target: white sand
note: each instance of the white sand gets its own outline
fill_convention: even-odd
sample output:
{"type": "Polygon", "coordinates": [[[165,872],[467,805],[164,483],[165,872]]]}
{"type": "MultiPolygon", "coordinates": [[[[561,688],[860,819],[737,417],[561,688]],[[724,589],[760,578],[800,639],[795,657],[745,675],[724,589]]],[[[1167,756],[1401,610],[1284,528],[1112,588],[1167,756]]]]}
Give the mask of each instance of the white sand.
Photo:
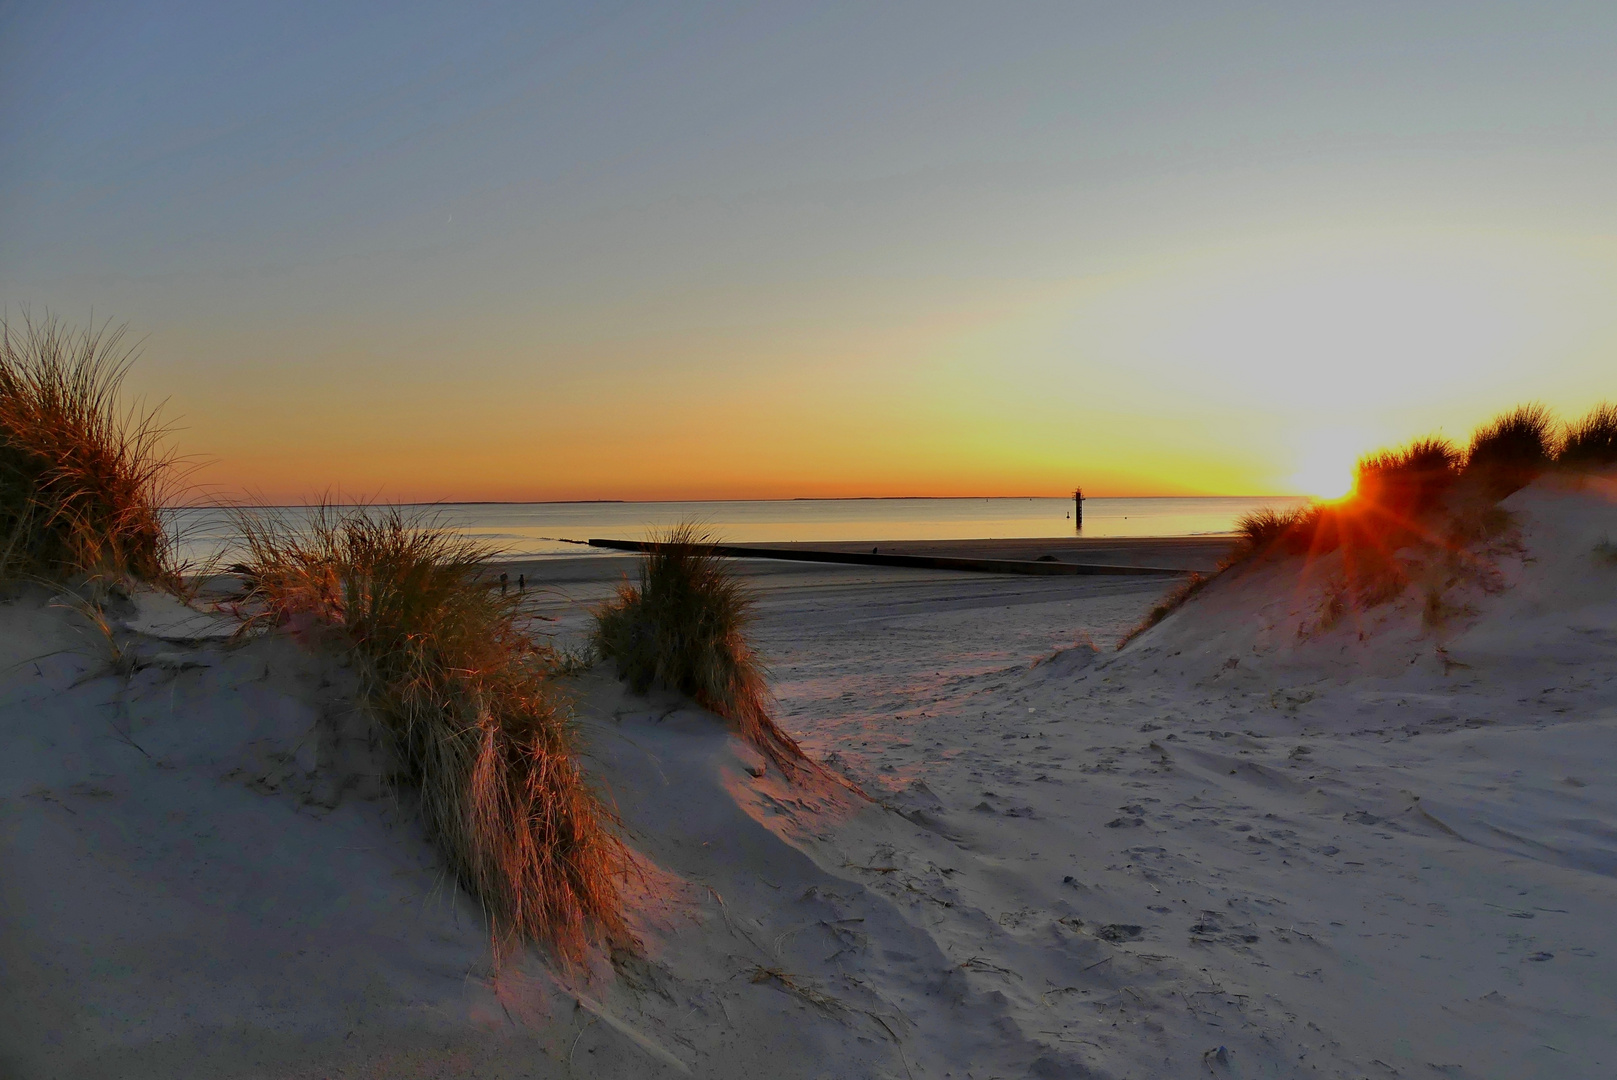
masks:
{"type": "MultiPolygon", "coordinates": [[[[1080,639],[1114,640],[1164,589],[1162,581],[992,578],[832,567],[752,567],[764,596],[759,641],[775,660],[786,725],[881,800],[866,805],[833,784],[788,788],[705,715],[674,700],[632,698],[603,673],[578,686],[592,770],[611,792],[649,868],[634,897],[644,956],[601,960],[589,981],[558,978],[533,959],[493,978],[477,908],[443,880],[407,806],[380,794],[345,671],[278,639],[231,650],[150,605],[129,616],[121,665],[82,617],[33,594],[0,610],[0,1074],[23,1076],[1225,1076],[1602,1077],[1617,1074],[1617,570],[1593,550],[1617,534],[1617,484],[1570,490],[1541,485],[1513,497],[1522,547],[1496,546],[1491,589],[1460,584],[1449,599],[1471,605],[1438,633],[1421,628],[1419,590],[1363,620],[1317,629],[1324,583],[1289,566],[1256,566],[1224,580],[1119,655],[1072,647],[1034,668],[1028,662],[1080,639]]],[[[552,595],[537,602],[574,636],[581,617],[552,595]]],[[[577,598],[602,595],[600,573],[566,587],[577,598]]]]}

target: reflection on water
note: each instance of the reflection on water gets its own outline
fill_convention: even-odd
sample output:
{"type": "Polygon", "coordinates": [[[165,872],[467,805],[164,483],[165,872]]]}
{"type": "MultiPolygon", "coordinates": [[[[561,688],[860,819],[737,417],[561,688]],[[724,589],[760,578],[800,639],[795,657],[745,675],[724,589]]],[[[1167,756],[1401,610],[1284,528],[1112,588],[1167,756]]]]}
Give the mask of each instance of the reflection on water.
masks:
{"type": "MultiPolygon", "coordinates": [[[[845,541],[1059,537],[1074,535],[1070,498],[980,498],[976,499],[878,499],[598,503],[440,504],[413,508],[440,524],[514,556],[577,554],[580,548],[562,541],[601,538],[634,539],[684,520],[697,521],[728,542],[845,541]]],[[[1231,531],[1238,517],[1259,507],[1290,507],[1305,501],[1298,497],[1092,498],[1084,500],[1084,537],[1201,535],[1231,531]]],[[[232,558],[229,513],[216,507],[171,510],[170,521],[185,559],[200,561],[220,553],[232,558]]],[[[297,508],[277,511],[296,521],[306,512],[297,508]]]]}

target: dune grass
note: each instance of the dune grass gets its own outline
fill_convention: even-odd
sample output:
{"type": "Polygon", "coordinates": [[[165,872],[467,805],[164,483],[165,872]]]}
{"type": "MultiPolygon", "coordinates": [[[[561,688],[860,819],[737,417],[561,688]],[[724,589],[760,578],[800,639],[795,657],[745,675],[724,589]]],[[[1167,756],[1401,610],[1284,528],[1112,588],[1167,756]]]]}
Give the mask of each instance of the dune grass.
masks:
{"type": "Polygon", "coordinates": [[[1557,457],[1557,464],[1574,467],[1587,466],[1597,467],[1617,464],[1617,405],[1601,403],[1583,418],[1568,425],[1563,436],[1557,457]]]}
{"type": "Polygon", "coordinates": [[[1437,506],[1458,479],[1464,456],[1451,442],[1438,436],[1430,436],[1416,440],[1401,448],[1373,453],[1361,459],[1356,465],[1354,493],[1357,500],[1393,519],[1411,519],[1427,513],[1437,506]]]}
{"type": "Polygon", "coordinates": [[[489,911],[498,956],[520,939],[545,943],[566,961],[579,962],[592,939],[622,940],[627,933],[619,887],[627,859],[610,814],[588,784],[577,763],[568,707],[552,683],[556,657],[520,626],[515,596],[505,597],[479,579],[490,551],[394,509],[338,511],[321,507],[308,525],[296,527],[262,512],[241,515],[247,604],[263,622],[325,626],[351,649],[361,675],[364,700],[392,752],[401,780],[417,792],[426,828],[459,878],[489,911]]]}
{"type": "MultiPolygon", "coordinates": [[[[1238,542],[1212,575],[1193,577],[1168,594],[1119,644],[1119,649],[1162,620],[1225,573],[1260,558],[1304,555],[1311,560],[1340,551],[1325,623],[1335,623],[1351,609],[1363,610],[1402,596],[1410,583],[1409,570],[1396,552],[1410,547],[1454,554],[1466,544],[1493,537],[1508,526],[1509,517],[1496,503],[1552,464],[1558,442],[1553,416],[1542,405],[1530,404],[1505,412],[1477,430],[1466,453],[1438,435],[1422,438],[1401,447],[1372,452],[1356,463],[1354,491],[1344,499],[1283,511],[1267,508],[1245,515],[1237,523],[1238,542]]],[[[1597,410],[1584,424],[1588,432],[1580,446],[1599,447],[1613,419],[1597,410]]]]}
{"type": "Polygon", "coordinates": [[[624,582],[616,598],[597,609],[594,644],[601,656],[614,662],[620,676],[639,694],[655,685],[681,693],[733,723],[741,737],[762,751],[788,775],[805,760],[800,747],[774,723],[769,711],[772,701],[763,667],[747,636],[755,600],[723,559],[714,553],[714,538],[688,522],[651,537],[651,547],[642,558],[637,586],[624,582]]]}
{"type": "Polygon", "coordinates": [[[1288,511],[1263,508],[1244,515],[1236,522],[1236,530],[1245,546],[1255,552],[1269,547],[1281,539],[1292,535],[1313,508],[1301,507],[1288,511]]]}
{"type": "Polygon", "coordinates": [[[172,586],[178,583],[169,542],[159,509],[177,481],[176,463],[156,412],[125,411],[119,404],[122,382],[136,352],[125,344],[124,327],[76,330],[49,316],[37,322],[25,315],[19,324],[0,322],[0,580],[30,577],[61,581],[80,575],[117,580],[134,578],[172,586]]]}
{"type": "Polygon", "coordinates": [[[1500,498],[1522,488],[1551,465],[1557,450],[1557,431],[1553,415],[1541,404],[1529,403],[1503,413],[1478,429],[1473,435],[1464,466],[1464,476],[1477,482],[1494,498],[1500,498]]]}
{"type": "MultiPolygon", "coordinates": [[[[1580,469],[1617,464],[1617,406],[1602,403],[1580,420],[1561,427],[1542,404],[1530,403],[1505,411],[1477,428],[1464,452],[1438,435],[1418,439],[1402,447],[1374,452],[1358,461],[1353,494],[1334,503],[1318,503],[1288,511],[1261,509],[1237,521],[1238,543],[1212,576],[1191,578],[1168,594],[1119,644],[1119,649],[1159,622],[1226,572],[1261,557],[1306,555],[1311,559],[1341,551],[1324,624],[1337,622],[1348,610],[1372,607],[1402,595],[1410,583],[1409,570],[1396,553],[1403,548],[1444,558],[1457,580],[1475,569],[1464,549],[1498,537],[1510,529],[1511,515],[1498,503],[1551,468],[1580,469]]],[[[1425,621],[1429,628],[1442,622],[1433,612],[1445,612],[1443,594],[1428,592],[1425,621]]]]}
{"type": "Polygon", "coordinates": [[[1219,564],[1221,569],[1274,550],[1295,554],[1307,550],[1317,543],[1322,530],[1329,532],[1325,508],[1316,502],[1288,510],[1262,508],[1244,515],[1236,523],[1238,541],[1235,549],[1219,564]]]}

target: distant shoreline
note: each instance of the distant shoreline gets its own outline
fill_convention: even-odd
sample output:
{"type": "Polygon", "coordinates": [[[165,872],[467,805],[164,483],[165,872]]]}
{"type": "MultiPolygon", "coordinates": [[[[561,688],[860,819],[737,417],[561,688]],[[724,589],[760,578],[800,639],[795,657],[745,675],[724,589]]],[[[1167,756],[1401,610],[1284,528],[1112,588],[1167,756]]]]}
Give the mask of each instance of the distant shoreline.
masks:
{"type": "MultiPolygon", "coordinates": [[[[1186,536],[971,538],[916,540],[810,541],[758,542],[742,546],[783,552],[864,554],[904,558],[918,556],[937,565],[950,560],[1078,563],[1123,566],[1146,566],[1183,571],[1212,572],[1236,541],[1236,533],[1186,536]]],[[[489,566],[515,573],[520,570],[532,572],[564,562],[579,564],[616,562],[639,554],[589,545],[584,541],[568,540],[579,550],[554,554],[532,555],[501,553],[490,560],[489,566]]]]}
{"type": "MultiPolygon", "coordinates": [[[[368,506],[419,508],[463,506],[639,505],[729,504],[750,503],[950,501],[1029,501],[1041,499],[1070,501],[1073,495],[1065,493],[1060,495],[850,496],[708,499],[584,499],[562,500],[446,500],[405,502],[371,501],[323,504],[339,509],[368,506]]],[[[1314,496],[1299,494],[1275,494],[1271,495],[1119,495],[1085,496],[1085,502],[1132,500],[1201,500],[1308,499],[1314,496]]],[[[223,503],[198,503],[164,506],[163,510],[235,509],[308,509],[322,504],[318,502],[290,503],[227,502],[223,503]]]]}

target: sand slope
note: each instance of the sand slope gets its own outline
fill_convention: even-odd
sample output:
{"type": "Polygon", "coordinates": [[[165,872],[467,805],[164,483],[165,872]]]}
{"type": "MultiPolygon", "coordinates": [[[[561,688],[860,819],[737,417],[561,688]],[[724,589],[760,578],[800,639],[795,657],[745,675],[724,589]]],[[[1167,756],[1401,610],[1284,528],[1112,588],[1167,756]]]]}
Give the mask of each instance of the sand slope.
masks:
{"type": "MultiPolygon", "coordinates": [[[[850,760],[861,777],[955,845],[944,876],[932,850],[894,851],[886,884],[929,890],[954,904],[931,912],[932,934],[981,986],[998,988],[1027,1037],[1076,1049],[1095,1071],[1115,1075],[1606,1077],[1617,1061],[1617,934],[1608,915],[1617,896],[1617,571],[1594,548],[1617,531],[1609,485],[1570,490],[1545,484],[1512,497],[1520,528],[1488,553],[1499,579],[1456,587],[1449,599],[1471,607],[1438,630],[1422,627],[1420,593],[1322,632],[1316,625],[1329,574],[1299,576],[1298,562],[1257,566],[1224,579],[1119,655],[1074,648],[1035,668],[912,670],[904,688],[887,671],[845,672],[844,693],[881,688],[887,716],[866,716],[850,760]]],[[[814,734],[837,723],[830,701],[794,714],[796,730],[825,753],[838,750],[814,734]]],[[[939,617],[927,629],[968,642],[972,627],[939,617]]],[[[816,669],[818,656],[790,657],[783,676],[816,669]]],[[[911,629],[895,620],[887,630],[901,640],[911,629]]]]}
{"type": "Polygon", "coordinates": [[[711,715],[676,701],[627,697],[615,680],[593,675],[576,687],[591,769],[610,789],[643,865],[631,888],[643,953],[597,957],[594,972],[557,975],[535,957],[493,973],[479,910],[441,873],[405,799],[386,794],[353,701],[353,677],[325,651],[279,636],[232,646],[221,624],[152,595],[114,606],[110,636],[65,600],[34,591],[0,609],[10,653],[0,700],[0,844],[3,971],[0,1043],[6,1076],[439,1076],[940,1076],[954,1061],[1039,1060],[1046,1075],[1082,1075],[1077,1063],[1017,1037],[1000,1004],[972,988],[887,896],[863,883],[835,845],[839,828],[917,830],[831,780],[788,785],[711,715]]]}
{"type": "Polygon", "coordinates": [[[633,698],[602,672],[574,684],[589,770],[610,791],[644,871],[631,883],[642,953],[598,957],[591,973],[560,976],[533,957],[493,974],[478,909],[444,879],[407,803],[384,795],[347,671],[285,636],[229,647],[215,622],[150,598],[119,609],[112,639],[41,592],[0,607],[0,1072],[20,1076],[546,1076],[1021,1077],[1297,1076],[1606,1077],[1617,1062],[1617,571],[1598,546],[1617,537],[1617,501],[1603,483],[1534,486],[1508,501],[1518,523],[1452,583],[1435,568],[1400,601],[1322,625],[1331,567],[1266,562],[1228,576],[1121,653],[1094,650],[1141,615],[1165,584],[797,573],[767,575],[758,637],[774,658],[786,723],[874,799],[828,780],[788,785],[709,715],[671,698],[633,698]],[[1425,581],[1443,586],[1445,618],[1423,623],[1425,581]]]}
{"type": "Polygon", "coordinates": [[[283,1075],[302,1065],[346,1059],[355,1040],[400,1058],[478,1025],[494,1029],[503,1016],[486,977],[486,943],[477,909],[443,881],[410,813],[340,760],[352,730],[352,679],[283,639],[234,648],[117,631],[115,648],[83,616],[36,592],[0,608],[7,651],[0,700],[0,866],[4,1007],[0,1009],[0,1054],[14,1076],[283,1075]],[[354,785],[332,810],[334,773],[354,785]]]}

